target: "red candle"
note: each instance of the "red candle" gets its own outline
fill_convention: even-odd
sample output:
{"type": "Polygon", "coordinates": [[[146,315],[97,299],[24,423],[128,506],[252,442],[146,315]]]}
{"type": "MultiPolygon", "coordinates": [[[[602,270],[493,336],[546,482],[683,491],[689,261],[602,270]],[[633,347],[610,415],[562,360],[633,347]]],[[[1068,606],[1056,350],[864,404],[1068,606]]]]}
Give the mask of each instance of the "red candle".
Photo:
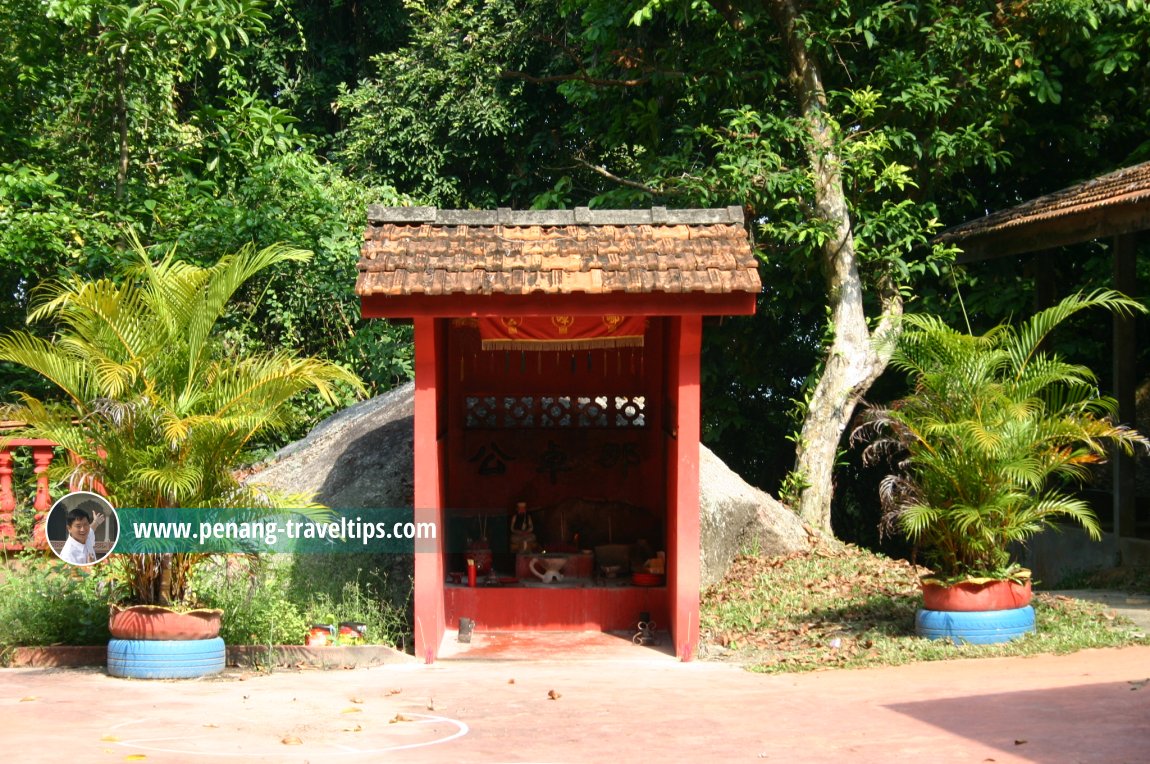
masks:
{"type": "Polygon", "coordinates": [[[472,558],[467,561],[468,568],[467,572],[468,578],[468,587],[476,587],[477,583],[477,570],[475,561],[472,558]]]}

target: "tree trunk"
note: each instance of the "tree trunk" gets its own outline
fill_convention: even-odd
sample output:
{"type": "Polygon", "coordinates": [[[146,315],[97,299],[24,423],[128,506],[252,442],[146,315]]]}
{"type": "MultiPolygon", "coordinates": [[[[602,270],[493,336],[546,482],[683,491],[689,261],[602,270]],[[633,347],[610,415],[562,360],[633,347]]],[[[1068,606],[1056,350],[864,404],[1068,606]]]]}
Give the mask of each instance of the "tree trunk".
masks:
{"type": "Polygon", "coordinates": [[[119,130],[118,137],[119,158],[117,166],[115,193],[117,199],[122,199],[129,169],[129,119],[126,91],[126,53],[123,53],[117,63],[117,87],[116,106],[119,130]]]}
{"type": "MultiPolygon", "coordinates": [[[[874,341],[868,328],[863,301],[863,290],[855,252],[850,214],[843,186],[840,162],[836,152],[834,128],[826,112],[826,101],[819,64],[809,55],[800,25],[796,0],[767,0],[781,32],[781,39],[790,63],[790,75],[798,96],[808,138],[807,150],[815,187],[815,214],[830,223],[832,231],[820,253],[832,315],[832,339],[823,368],[808,404],[796,451],[795,473],[802,485],[797,508],[800,518],[813,527],[831,533],[831,500],[833,493],[833,472],[840,441],[858,402],[886,367],[892,343],[874,341]]],[[[874,336],[893,339],[898,330],[896,318],[902,313],[902,301],[896,289],[888,289],[881,295],[882,315],[874,336]]]]}

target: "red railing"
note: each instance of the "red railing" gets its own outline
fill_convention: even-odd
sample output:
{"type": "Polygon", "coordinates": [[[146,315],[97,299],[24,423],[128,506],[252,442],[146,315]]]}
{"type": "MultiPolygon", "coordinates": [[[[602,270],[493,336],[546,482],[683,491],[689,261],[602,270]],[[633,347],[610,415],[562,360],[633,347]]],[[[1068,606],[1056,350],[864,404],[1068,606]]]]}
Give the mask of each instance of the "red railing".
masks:
{"type": "MultiPolygon", "coordinates": [[[[15,512],[18,505],[13,480],[15,449],[31,448],[33,469],[36,479],[36,489],[33,507],[35,514],[32,537],[30,547],[38,549],[48,549],[45,531],[45,517],[52,504],[48,475],[48,469],[54,457],[55,443],[48,440],[18,437],[9,439],[0,448],[0,551],[16,551],[29,547],[27,543],[19,538],[14,522],[15,512]]],[[[0,440],[8,432],[18,429],[18,423],[2,422],[0,426],[0,440]]]]}

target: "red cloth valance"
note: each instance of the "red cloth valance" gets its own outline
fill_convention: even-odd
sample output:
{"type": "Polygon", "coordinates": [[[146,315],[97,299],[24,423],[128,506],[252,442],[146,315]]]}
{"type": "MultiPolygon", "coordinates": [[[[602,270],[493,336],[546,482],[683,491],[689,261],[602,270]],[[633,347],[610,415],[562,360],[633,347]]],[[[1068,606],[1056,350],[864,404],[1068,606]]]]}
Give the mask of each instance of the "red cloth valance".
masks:
{"type": "Polygon", "coordinates": [[[557,351],[630,347],[643,347],[646,317],[614,315],[585,316],[557,315],[549,316],[478,318],[482,350],[514,349],[519,350],[557,351]]]}

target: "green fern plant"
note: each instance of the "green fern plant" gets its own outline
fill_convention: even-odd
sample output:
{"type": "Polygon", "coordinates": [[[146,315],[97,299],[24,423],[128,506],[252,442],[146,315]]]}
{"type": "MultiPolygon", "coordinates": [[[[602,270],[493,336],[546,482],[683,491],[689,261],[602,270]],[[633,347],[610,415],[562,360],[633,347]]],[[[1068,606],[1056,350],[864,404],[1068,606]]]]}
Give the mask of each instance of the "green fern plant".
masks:
{"type": "MultiPolygon", "coordinates": [[[[28,423],[21,435],[54,440],[74,455],[63,478],[79,489],[103,488],[114,506],[150,508],[217,508],[302,506],[299,497],[272,496],[240,484],[233,474],[253,438],[289,425],[292,397],[310,389],[334,403],[340,385],[363,391],[357,376],[332,363],[279,350],[267,353],[251,353],[225,342],[217,328],[235,294],[254,276],[284,261],[306,261],[311,253],[282,245],[244,249],[205,268],[178,259],[172,249],[156,263],[135,239],[131,240],[134,260],[119,277],[94,280],[75,278],[45,283],[38,289],[28,321],[51,320],[55,333],[47,340],[22,330],[0,338],[0,359],[20,364],[42,375],[58,388],[59,396],[48,401],[18,392],[18,404],[6,408],[3,417],[28,423]]],[[[189,595],[189,573],[203,555],[182,553],[114,555],[132,601],[142,604],[178,604],[189,595]]]]}
{"type": "Polygon", "coordinates": [[[1010,549],[1063,518],[1078,523],[1093,539],[1100,539],[1099,522],[1088,505],[1068,492],[1068,487],[1088,477],[1089,466],[1104,461],[1112,443],[1128,451],[1150,444],[1140,433],[1111,421],[1116,402],[1100,394],[1092,371],[1042,350],[1045,338],[1071,315],[1098,307],[1122,314],[1147,311],[1142,305],[1111,290],[1068,297],[1017,326],[1001,325],[980,336],[956,331],[934,316],[908,315],[890,365],[909,374],[913,387],[911,394],[886,406],[866,406],[851,442],[868,441],[863,461],[893,460],[896,470],[881,481],[882,532],[902,532],[923,551],[926,562],[945,583],[968,578],[1017,578],[1021,569],[1011,561],[1010,549]]]}

